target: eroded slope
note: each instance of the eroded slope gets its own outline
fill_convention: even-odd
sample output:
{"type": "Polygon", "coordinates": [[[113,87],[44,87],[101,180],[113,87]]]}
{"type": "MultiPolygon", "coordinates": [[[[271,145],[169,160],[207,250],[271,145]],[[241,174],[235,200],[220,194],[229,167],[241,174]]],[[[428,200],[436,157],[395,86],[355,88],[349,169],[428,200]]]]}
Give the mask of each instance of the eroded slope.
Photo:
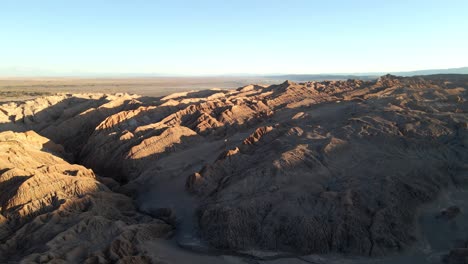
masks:
{"type": "MultiPolygon", "coordinates": [[[[17,126],[34,129],[62,144],[84,165],[103,175],[112,177],[122,185],[112,189],[136,197],[141,210],[176,215],[178,219],[178,233],[207,242],[214,248],[231,251],[264,250],[306,254],[335,252],[374,256],[403,251],[420,239],[417,227],[417,209],[436,198],[446,188],[464,188],[468,182],[468,128],[467,77],[462,75],[403,78],[385,75],[376,81],[351,80],[298,83],[288,82],[270,86],[250,85],[234,90],[211,90],[173,94],[167,97],[151,99],[125,95],[115,97],[105,96],[88,111],[84,102],[66,104],[65,109],[77,109],[71,114],[62,114],[53,118],[46,114],[44,118],[30,123],[31,115],[24,114],[18,119],[14,113],[19,106],[2,106],[4,127],[17,126]]],[[[187,244],[183,237],[178,243],[190,248],[193,241],[187,244]]]]}
{"type": "Polygon", "coordinates": [[[107,263],[111,261],[150,263],[151,259],[145,255],[141,247],[147,241],[162,237],[166,237],[171,233],[172,227],[164,222],[137,212],[131,199],[125,196],[111,192],[106,186],[98,182],[93,171],[82,166],[69,164],[59,157],[63,152],[62,147],[33,132],[29,131],[24,133],[4,132],[0,134],[0,261],[4,263],[8,261],[15,262],[20,260],[25,263],[107,263]]]}
{"type": "Polygon", "coordinates": [[[132,182],[153,182],[155,186],[162,185],[181,184],[176,180],[166,180],[189,176],[186,184],[189,191],[198,197],[197,217],[202,237],[218,248],[240,250],[252,248],[306,253],[315,252],[342,252],[365,255],[380,255],[406,248],[418,238],[414,230],[416,208],[434,199],[441,190],[451,185],[461,186],[466,183],[467,124],[466,79],[408,78],[385,76],[374,82],[353,81],[314,82],[299,84],[290,82],[266,87],[252,85],[232,91],[208,91],[200,97],[196,94],[180,94],[162,98],[159,105],[146,105],[111,116],[99,125],[81,154],[85,164],[103,171],[116,167],[124,180],[132,182]],[[179,157],[183,161],[170,158],[179,157]]]}

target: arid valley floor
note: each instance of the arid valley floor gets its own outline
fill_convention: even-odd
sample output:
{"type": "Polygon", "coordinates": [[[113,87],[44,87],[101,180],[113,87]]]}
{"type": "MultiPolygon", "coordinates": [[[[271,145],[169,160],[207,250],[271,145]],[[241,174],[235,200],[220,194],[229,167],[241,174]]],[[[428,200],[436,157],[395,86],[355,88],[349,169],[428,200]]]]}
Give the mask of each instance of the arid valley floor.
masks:
{"type": "Polygon", "coordinates": [[[186,79],[185,83],[167,79],[83,80],[60,79],[38,80],[11,79],[0,82],[0,263],[318,263],[467,263],[468,255],[468,81],[468,75],[433,75],[421,77],[401,77],[386,75],[374,80],[357,80],[297,82],[285,81],[271,84],[271,80],[246,79],[186,79]]]}
{"type": "Polygon", "coordinates": [[[42,77],[32,78],[19,78],[6,78],[0,79],[0,102],[4,102],[30,99],[42,96],[52,95],[58,93],[104,93],[108,94],[117,93],[124,93],[137,94],[143,96],[162,96],[177,92],[217,88],[231,89],[254,83],[271,84],[280,82],[280,80],[275,78],[255,77],[149,77],[145,78],[141,77],[137,78],[79,78],[75,77],[51,78],[42,77]]]}

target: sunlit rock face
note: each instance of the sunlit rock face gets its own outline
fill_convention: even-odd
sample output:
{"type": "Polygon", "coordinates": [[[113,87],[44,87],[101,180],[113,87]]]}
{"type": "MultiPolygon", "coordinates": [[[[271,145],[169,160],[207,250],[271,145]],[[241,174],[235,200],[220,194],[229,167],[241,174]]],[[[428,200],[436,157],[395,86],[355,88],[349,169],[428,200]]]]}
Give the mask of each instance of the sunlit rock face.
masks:
{"type": "MultiPolygon", "coordinates": [[[[0,128],[31,129],[63,146],[27,141],[36,147],[35,151],[51,159],[72,158],[93,171],[78,165],[53,165],[23,164],[21,168],[48,175],[42,180],[60,189],[51,191],[58,199],[44,198],[51,206],[43,208],[33,203],[25,209],[15,207],[26,202],[20,197],[0,196],[1,200],[12,199],[11,214],[3,214],[1,221],[32,221],[42,214],[41,209],[55,215],[69,200],[77,203],[87,198],[110,204],[117,199],[128,200],[131,195],[145,211],[168,212],[175,213],[180,232],[190,226],[190,232],[214,248],[231,251],[260,250],[287,252],[301,254],[334,252],[368,256],[377,256],[405,250],[418,241],[417,212],[422,205],[432,201],[447,187],[463,188],[468,182],[468,109],[467,96],[468,76],[399,77],[388,75],[373,81],[350,80],[297,83],[287,81],[281,84],[268,86],[251,85],[232,90],[215,89],[203,91],[179,93],[160,98],[147,98],[131,95],[67,95],[60,99],[53,97],[23,103],[0,106],[0,128]],[[50,102],[32,115],[24,109],[43,101],[50,102]],[[66,182],[72,193],[50,182],[66,182]],[[112,193],[109,189],[126,195],[112,193]]],[[[162,230],[169,227],[158,220],[139,215],[128,201],[133,216],[128,216],[119,208],[110,207],[112,224],[101,230],[111,230],[123,218],[134,219],[125,228],[133,230],[132,225],[154,225],[162,230]]],[[[33,181],[31,174],[18,172],[18,186],[28,182],[40,186],[40,177],[33,181]]],[[[116,259],[120,257],[106,252],[92,257],[116,259]]],[[[86,207],[90,215],[100,215],[99,210],[86,207]]],[[[47,192],[37,190],[37,198],[47,192]]],[[[46,245],[53,249],[57,244],[46,245]]]]}
{"type": "Polygon", "coordinates": [[[0,239],[0,262],[21,260],[26,263],[39,263],[48,262],[63,263],[67,262],[80,263],[97,259],[115,261],[124,258],[145,257],[139,254],[139,245],[146,240],[168,236],[173,228],[163,222],[137,212],[130,198],[112,192],[97,180],[93,171],[80,165],[70,164],[60,157],[64,148],[31,131],[23,133],[7,132],[0,133],[0,239]]]}
{"type": "Polygon", "coordinates": [[[136,98],[140,96],[124,94],[109,95],[108,94],[61,94],[46,97],[24,102],[15,102],[4,104],[0,106],[0,131],[12,130],[17,132],[22,131],[33,130],[57,143],[64,145],[69,152],[75,152],[79,151],[89,136],[100,122],[110,115],[126,109],[132,108],[136,98]]]}
{"type": "Polygon", "coordinates": [[[199,199],[199,206],[196,214],[203,238],[218,248],[239,250],[252,248],[309,253],[341,252],[364,255],[380,255],[406,248],[418,238],[414,231],[415,211],[420,205],[435,198],[440,190],[450,185],[461,185],[465,183],[467,107],[466,98],[466,80],[441,80],[437,77],[425,79],[384,76],[372,83],[357,80],[299,83],[287,82],[267,87],[251,85],[232,91],[211,91],[176,94],[109,117],[98,126],[81,153],[84,164],[104,172],[117,167],[124,181],[157,181],[167,175],[187,175],[186,190],[199,199]],[[183,162],[170,158],[179,157],[183,162]]]}

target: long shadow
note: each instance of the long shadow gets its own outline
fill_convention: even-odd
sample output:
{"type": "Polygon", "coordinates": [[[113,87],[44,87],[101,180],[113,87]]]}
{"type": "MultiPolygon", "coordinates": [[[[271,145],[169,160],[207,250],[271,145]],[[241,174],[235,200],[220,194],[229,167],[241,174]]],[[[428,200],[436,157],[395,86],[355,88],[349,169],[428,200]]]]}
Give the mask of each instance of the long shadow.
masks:
{"type": "MultiPolygon", "coordinates": [[[[199,131],[197,127],[199,118],[206,112],[212,111],[211,119],[219,119],[224,111],[228,110],[229,106],[221,107],[203,101],[193,104],[181,103],[174,105],[163,105],[168,100],[162,100],[160,98],[145,98],[139,101],[143,101],[137,108],[148,107],[140,112],[128,113],[119,113],[114,116],[108,117],[117,121],[109,124],[109,127],[105,126],[96,129],[92,138],[82,150],[80,154],[80,160],[100,173],[109,172],[124,183],[126,182],[121,162],[125,158],[120,155],[126,153],[134,146],[141,144],[145,139],[159,135],[167,127],[180,125],[192,129],[202,136],[209,136],[215,134],[218,139],[236,131],[240,128],[248,126],[259,121],[253,120],[242,125],[235,124],[217,128],[208,129],[205,131],[199,131]],[[104,152],[112,157],[101,161],[97,151],[101,146],[107,150],[104,152]],[[164,122],[157,126],[144,130],[136,130],[139,128],[159,123],[164,122]],[[131,132],[131,138],[121,137],[130,132],[131,132]],[[96,155],[97,159],[88,159],[96,155]],[[196,105],[200,110],[194,109],[196,105]]],[[[185,98],[202,98],[209,95],[221,92],[217,90],[209,90],[198,92],[190,92],[186,95],[181,96],[185,98]]]]}
{"type": "Polygon", "coordinates": [[[23,132],[28,130],[32,130],[56,143],[64,146],[66,151],[71,153],[76,157],[85,143],[96,127],[100,123],[109,116],[118,112],[135,108],[137,104],[130,104],[130,100],[125,100],[121,106],[99,108],[110,101],[105,97],[96,99],[69,97],[36,113],[18,117],[14,115],[9,116],[10,123],[0,123],[0,132],[7,131],[23,132]]]}
{"type": "MultiPolygon", "coordinates": [[[[95,109],[85,112],[89,109],[95,108],[107,102],[105,99],[97,100],[79,100],[77,109],[72,107],[75,103],[71,102],[62,102],[25,119],[16,121],[20,124],[18,130],[31,128],[55,141],[66,146],[67,150],[79,153],[98,124],[114,113],[126,110],[132,110],[138,107],[155,105],[159,107],[123,121],[130,123],[137,121],[138,125],[151,124],[159,121],[173,113],[187,107],[187,105],[174,106],[161,106],[160,98],[141,98],[142,104],[123,104],[126,106],[99,110],[95,109]],[[42,120],[48,120],[54,125],[50,128],[44,128],[43,124],[33,125],[42,120]],[[73,121],[79,120],[76,124],[63,118],[72,116],[73,121]],[[67,128],[66,133],[56,134],[63,127],[67,128]],[[148,114],[152,118],[146,118],[148,114]]],[[[461,144],[461,137],[442,136],[438,137],[404,134],[412,139],[419,138],[410,142],[402,142],[400,137],[392,137],[380,139],[378,135],[366,135],[362,140],[371,142],[375,147],[380,144],[401,146],[418,152],[419,146],[429,142],[446,147],[451,147],[445,144],[461,144]]],[[[421,196],[419,192],[420,185],[434,180],[434,179],[416,174],[408,179],[398,179],[400,184],[405,185],[409,193],[415,194],[407,199],[415,199],[420,202],[427,201],[427,197],[421,196]]],[[[245,129],[250,126],[258,126],[270,123],[266,118],[252,124],[239,125],[237,124],[221,128],[224,134],[219,138],[228,136],[237,131],[245,129]]],[[[219,182],[219,191],[242,180],[244,170],[237,173],[226,174],[228,180],[219,182]]],[[[329,191],[341,191],[347,186],[341,182],[347,178],[342,176],[329,182],[327,187],[329,191]]],[[[168,153],[162,155],[157,154],[134,160],[137,163],[154,164],[168,153]]],[[[266,159],[270,160],[280,158],[281,152],[291,150],[295,145],[286,148],[281,151],[264,154],[265,153],[256,153],[266,159]]],[[[354,113],[348,113],[345,119],[354,115],[358,117],[371,113],[371,108],[362,109],[358,108],[354,113]]],[[[181,123],[193,129],[197,113],[190,115],[181,123]]],[[[133,142],[126,147],[131,147],[142,142],[146,138],[156,135],[162,131],[153,131],[133,142]]],[[[461,151],[467,147],[462,145],[463,149],[458,151],[457,160],[467,161],[467,152],[461,151]]],[[[387,98],[373,99],[371,103],[378,105],[389,102],[387,98]]],[[[386,117],[395,122],[402,122],[397,115],[385,113],[386,117]]],[[[385,186],[385,182],[380,179],[375,179],[371,186],[380,187],[385,186]]],[[[372,126],[377,125],[373,123],[365,124],[358,120],[350,121],[360,123],[355,127],[372,126]]],[[[218,200],[213,195],[211,202],[218,204],[226,202],[218,200]]],[[[0,132],[8,129],[8,124],[0,124],[0,132]]],[[[183,138],[180,147],[189,141],[191,137],[183,138]]],[[[210,140],[214,139],[213,135],[207,134],[203,139],[210,140]]],[[[312,106],[312,108],[328,105],[332,103],[323,103],[312,106]]],[[[304,139],[297,142],[307,144],[310,140],[304,139]]],[[[457,165],[453,165],[453,170],[457,170],[457,165]]],[[[367,175],[359,175],[360,180],[367,175]]],[[[116,173],[121,169],[115,169],[116,173]]],[[[175,144],[176,150],[179,145],[175,144]]],[[[10,185],[15,186],[13,181],[10,185]]],[[[437,186],[440,184],[435,182],[437,186]]]]}
{"type": "MultiPolygon", "coordinates": [[[[109,107],[99,107],[109,102],[105,97],[97,99],[67,98],[36,113],[19,118],[15,116],[9,116],[10,123],[0,123],[0,132],[7,131],[23,132],[28,130],[32,130],[56,143],[64,146],[67,151],[77,155],[95,129],[103,120],[117,112],[134,109],[145,104],[151,104],[160,98],[143,97],[138,99],[141,103],[134,103],[127,99],[122,105],[109,107]]],[[[53,221],[49,222],[52,213],[42,216],[46,212],[54,211],[63,202],[52,197],[49,205],[44,205],[43,210],[22,220],[10,216],[6,219],[0,215],[0,235],[7,235],[8,237],[0,237],[1,244],[6,244],[13,234],[27,224],[27,232],[33,233],[37,230],[50,226],[55,228],[40,237],[36,236],[19,236],[18,245],[7,245],[5,249],[11,248],[11,252],[0,251],[0,261],[7,261],[20,260],[22,256],[35,252],[42,252],[46,246],[43,242],[51,240],[55,236],[71,226],[55,226],[53,221]],[[30,220],[40,215],[42,221],[31,222],[30,220]]],[[[16,196],[19,188],[30,176],[16,176],[0,182],[0,206],[5,210],[3,205],[16,196]]],[[[66,158],[60,151],[55,151],[56,145],[51,142],[46,142],[41,149],[57,157],[66,158]]],[[[73,170],[65,170],[63,174],[73,178],[77,172],[73,170]]],[[[10,168],[0,168],[0,178],[10,170],[10,168]]],[[[7,215],[18,208],[9,208],[8,212],[0,212],[7,215]]],[[[6,115],[6,111],[2,109],[0,115],[6,115]]],[[[82,207],[78,210],[87,210],[82,207]]],[[[77,217],[76,221],[81,220],[77,217]]],[[[72,221],[71,225],[76,223],[72,221]]]]}
{"type": "MultiPolygon", "coordinates": [[[[15,176],[5,181],[0,181],[0,205],[2,206],[2,210],[1,214],[5,214],[4,210],[5,210],[4,206],[6,202],[16,195],[18,189],[22,184],[24,182],[32,176],[15,176]]],[[[9,168],[0,170],[0,180],[2,176],[2,175],[10,170],[9,168]]]]}
{"type": "MultiPolygon", "coordinates": [[[[137,107],[151,106],[156,108],[145,109],[131,117],[121,119],[108,131],[104,132],[96,131],[96,133],[101,133],[99,139],[109,149],[107,153],[116,155],[101,162],[95,162],[91,161],[91,166],[101,173],[109,172],[122,182],[126,182],[125,175],[122,171],[121,161],[125,158],[118,155],[120,153],[127,153],[131,147],[138,145],[146,139],[150,137],[156,136],[162,132],[157,129],[152,129],[143,132],[135,133],[136,128],[160,122],[173,116],[174,119],[179,118],[177,125],[185,126],[195,131],[210,140],[228,137],[235,133],[263,123],[268,121],[268,117],[259,116],[244,124],[233,124],[215,128],[209,129],[203,132],[197,131],[198,119],[203,112],[190,110],[195,105],[199,105],[203,106],[204,102],[193,104],[179,104],[174,106],[168,105],[162,105],[165,101],[160,98],[145,98],[140,101],[145,102],[137,107]],[[117,139],[122,135],[128,131],[133,132],[134,137],[130,139],[117,139]],[[120,144],[113,144],[118,140],[120,144]],[[94,163],[102,163],[101,165],[94,163]]],[[[216,90],[208,90],[189,93],[176,98],[195,98],[202,97],[219,92],[216,90]]],[[[100,142],[94,142],[81,151],[80,158],[84,159],[88,156],[99,146],[100,142]]],[[[275,85],[265,88],[265,91],[272,90],[274,94],[279,94],[291,84],[287,82],[279,85],[275,85]]],[[[220,108],[218,106],[212,114],[212,118],[219,120],[222,113],[230,107],[220,108]]],[[[326,102],[313,105],[312,108],[330,104],[326,102]]],[[[375,82],[367,82],[361,89],[375,84],[375,82]]],[[[147,157],[141,162],[135,161],[135,163],[146,163],[145,160],[154,158],[147,157]]],[[[167,125],[171,126],[171,120],[166,120],[167,125]]],[[[348,84],[347,80],[339,83],[344,84],[348,84]]],[[[323,82],[329,84],[332,82],[323,82]]]]}
{"type": "MultiPolygon", "coordinates": [[[[435,135],[430,133],[414,134],[403,131],[395,131],[396,135],[392,135],[385,131],[385,122],[365,118],[373,115],[375,110],[372,106],[385,106],[393,100],[386,98],[372,98],[362,106],[355,107],[354,111],[346,112],[340,125],[345,125],[349,121],[357,132],[363,128],[372,132],[366,135],[353,135],[356,142],[355,152],[363,154],[364,158],[360,165],[364,166],[379,164],[383,176],[386,170],[392,170],[394,163],[388,161],[389,157],[394,157],[396,161],[411,167],[410,156],[414,161],[427,162],[426,167],[415,167],[415,170],[403,175],[394,174],[391,178],[384,177],[377,173],[371,175],[364,173],[356,175],[351,175],[352,171],[343,171],[344,175],[334,175],[327,184],[327,192],[344,192],[348,188],[359,190],[356,202],[368,200],[370,208],[361,208],[363,212],[369,212],[386,209],[380,202],[397,190],[407,190],[388,205],[391,210],[399,210],[399,206],[405,207],[397,225],[388,222],[388,225],[395,234],[401,234],[399,228],[410,224],[414,217],[417,207],[436,198],[439,193],[451,183],[461,187],[461,183],[467,183],[464,166],[468,161],[468,152],[463,144],[463,132],[466,137],[466,129],[453,122],[446,124],[452,133],[435,135]],[[370,144],[379,155],[366,157],[365,148],[360,149],[359,144],[365,145],[370,144]],[[375,190],[382,194],[376,197],[368,197],[375,190]],[[445,173],[444,177],[440,177],[439,172],[445,173]],[[351,180],[350,185],[346,182],[351,180]],[[436,168],[432,172],[431,168],[436,168]]],[[[235,171],[233,167],[228,171],[224,171],[221,166],[219,174],[224,178],[215,180],[219,182],[218,192],[243,180],[247,174],[246,170],[235,171]]],[[[401,117],[398,111],[390,113],[382,108],[378,115],[399,126],[407,122],[411,122],[414,117],[410,116],[406,120],[401,117]]],[[[239,204],[239,200],[225,201],[219,199],[214,195],[207,201],[216,208],[225,202],[228,209],[232,210],[239,204]]],[[[262,153],[262,159],[270,160],[279,158],[279,153],[262,153]]],[[[318,108],[335,103],[322,103],[302,110],[318,108]]],[[[419,115],[433,118],[432,112],[428,107],[425,113],[419,115]]],[[[213,225],[223,223],[223,218],[211,221],[213,225]]],[[[245,196],[244,198],[251,203],[255,197],[245,196]]],[[[369,255],[374,255],[376,251],[371,247],[368,252],[369,255]]],[[[409,229],[405,229],[408,235],[405,239],[411,240],[409,229]]],[[[310,144],[310,139],[297,143],[310,144]]],[[[255,196],[262,196],[264,192],[256,192],[255,196]]],[[[339,154],[332,152],[327,159],[339,154]]],[[[259,235],[258,244],[264,243],[259,235]]],[[[326,127],[333,128],[324,123],[326,127]]],[[[335,163],[335,167],[341,165],[335,163]]],[[[271,191],[265,191],[267,195],[271,191]]],[[[295,247],[300,248],[301,244],[295,247]]]]}
{"type": "Polygon", "coordinates": [[[192,91],[186,92],[185,94],[181,93],[174,93],[178,96],[173,96],[169,95],[161,98],[169,98],[164,101],[171,99],[183,100],[184,99],[193,99],[206,98],[212,95],[219,93],[224,93],[228,91],[229,90],[217,89],[206,89],[208,90],[192,91]]]}
{"type": "MultiPolygon", "coordinates": [[[[118,121],[117,126],[127,126],[131,129],[133,123],[142,126],[157,122],[161,120],[169,115],[187,107],[186,103],[175,106],[161,106],[165,101],[160,100],[164,97],[140,97],[136,99],[140,103],[134,103],[129,100],[125,100],[121,105],[110,107],[101,107],[110,101],[104,96],[100,98],[94,99],[71,97],[60,101],[35,113],[18,116],[11,114],[8,117],[9,122],[5,123],[0,123],[0,132],[5,131],[24,132],[28,130],[32,130],[58,144],[64,146],[65,150],[73,155],[67,159],[71,162],[80,162],[82,157],[87,155],[85,150],[83,153],[83,148],[100,123],[106,119],[111,118],[115,114],[124,111],[134,110],[140,107],[157,107],[143,112],[132,117],[118,121]],[[122,122],[126,124],[118,124],[122,122]]],[[[121,172],[115,169],[107,168],[109,171],[99,170],[104,175],[113,174],[118,175],[114,178],[123,178],[118,176],[121,172]]],[[[208,94],[205,92],[190,92],[186,96],[193,97],[202,97],[208,94]]],[[[154,135],[158,131],[154,131],[141,138],[135,143],[138,144],[146,138],[154,135]]],[[[16,112],[21,107],[27,108],[24,102],[16,102],[17,107],[16,112]]],[[[8,111],[0,107],[0,114],[5,115],[9,115],[8,111]]],[[[209,91],[209,94],[219,91],[209,91]]]]}

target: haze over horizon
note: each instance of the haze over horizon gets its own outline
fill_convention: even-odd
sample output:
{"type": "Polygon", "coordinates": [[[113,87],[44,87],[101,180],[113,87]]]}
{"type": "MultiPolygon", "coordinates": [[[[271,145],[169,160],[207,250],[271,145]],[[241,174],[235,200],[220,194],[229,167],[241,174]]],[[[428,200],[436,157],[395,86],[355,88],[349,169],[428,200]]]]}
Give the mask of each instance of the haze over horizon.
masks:
{"type": "Polygon", "coordinates": [[[300,74],[378,72],[393,72],[464,67],[468,59],[468,34],[463,34],[468,26],[468,2],[459,0],[449,1],[395,1],[387,2],[364,0],[351,2],[338,0],[323,2],[299,1],[242,1],[231,2],[205,1],[97,1],[64,2],[60,1],[4,1],[0,13],[0,21],[4,38],[0,51],[0,76],[18,76],[128,74],[193,75],[256,74],[300,74]]]}

